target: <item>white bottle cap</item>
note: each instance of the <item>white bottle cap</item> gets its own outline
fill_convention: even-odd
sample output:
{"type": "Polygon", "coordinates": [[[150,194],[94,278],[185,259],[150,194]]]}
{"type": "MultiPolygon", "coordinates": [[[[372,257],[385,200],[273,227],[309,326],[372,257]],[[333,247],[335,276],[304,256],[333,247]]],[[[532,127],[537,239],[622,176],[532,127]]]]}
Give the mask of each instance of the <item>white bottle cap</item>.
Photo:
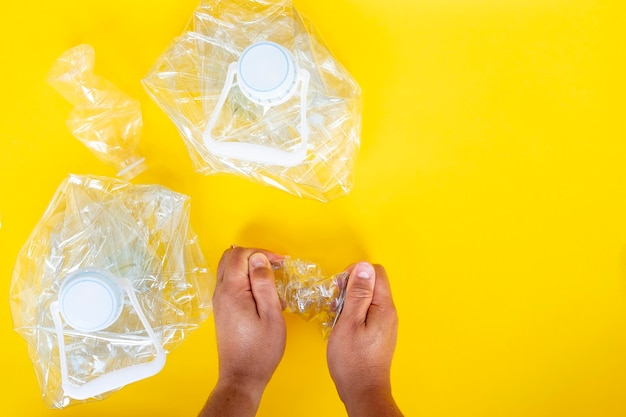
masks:
{"type": "Polygon", "coordinates": [[[292,55],[285,47],[272,42],[257,42],[246,48],[239,59],[238,66],[239,86],[244,95],[253,102],[260,105],[275,105],[283,103],[292,96],[297,86],[298,76],[298,70],[292,55]]]}
{"type": "Polygon", "coordinates": [[[93,332],[107,328],[117,320],[121,313],[123,306],[122,292],[113,278],[103,271],[87,270],[81,270],[67,277],[62,284],[59,295],[60,313],[67,324],[78,331],[93,332]]]}

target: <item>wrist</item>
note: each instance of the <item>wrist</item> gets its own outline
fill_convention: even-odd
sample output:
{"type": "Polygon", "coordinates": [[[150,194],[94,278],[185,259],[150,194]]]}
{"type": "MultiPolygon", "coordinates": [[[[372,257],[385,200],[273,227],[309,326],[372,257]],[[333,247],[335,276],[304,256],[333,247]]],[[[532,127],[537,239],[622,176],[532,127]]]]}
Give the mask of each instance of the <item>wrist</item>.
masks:
{"type": "Polygon", "coordinates": [[[206,404],[200,414],[199,417],[253,417],[258,409],[265,384],[255,383],[246,378],[228,377],[220,377],[206,404]]]}
{"type": "Polygon", "coordinates": [[[393,417],[402,415],[393,398],[390,386],[378,386],[374,387],[366,387],[358,389],[354,389],[340,396],[350,417],[393,417]]]}
{"type": "Polygon", "coordinates": [[[216,385],[215,390],[220,390],[221,392],[228,393],[233,396],[236,396],[242,400],[247,401],[253,404],[257,407],[260,402],[263,393],[267,384],[263,382],[254,380],[250,378],[242,376],[220,376],[216,385]]]}

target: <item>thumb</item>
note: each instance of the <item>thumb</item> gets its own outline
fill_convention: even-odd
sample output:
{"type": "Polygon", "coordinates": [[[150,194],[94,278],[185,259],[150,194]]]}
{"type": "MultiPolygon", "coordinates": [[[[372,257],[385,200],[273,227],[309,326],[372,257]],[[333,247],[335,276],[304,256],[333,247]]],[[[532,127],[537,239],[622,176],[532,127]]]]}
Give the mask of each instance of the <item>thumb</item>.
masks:
{"type": "Polygon", "coordinates": [[[251,255],[249,259],[249,275],[251,288],[259,316],[263,318],[265,316],[277,314],[281,314],[282,310],[277,291],[274,274],[268,259],[264,254],[258,252],[251,255]]]}
{"type": "Polygon", "coordinates": [[[375,270],[373,266],[366,262],[359,262],[353,269],[348,280],[344,304],[339,321],[349,320],[347,321],[360,324],[365,322],[369,308],[372,302],[374,292],[375,280],[375,270]]]}

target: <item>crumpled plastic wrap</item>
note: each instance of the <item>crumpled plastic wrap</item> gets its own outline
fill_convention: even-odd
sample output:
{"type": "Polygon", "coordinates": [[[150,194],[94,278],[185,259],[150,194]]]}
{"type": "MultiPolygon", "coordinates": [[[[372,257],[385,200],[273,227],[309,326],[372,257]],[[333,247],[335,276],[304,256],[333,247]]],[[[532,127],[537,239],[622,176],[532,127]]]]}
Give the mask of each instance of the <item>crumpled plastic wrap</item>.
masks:
{"type": "Polygon", "coordinates": [[[335,59],[309,22],[303,18],[293,6],[291,0],[204,0],[195,11],[186,29],[158,59],[143,81],[146,90],[176,125],[184,139],[196,171],[204,174],[233,173],[302,197],[326,201],[348,194],[352,187],[351,174],[354,160],[360,144],[361,112],[360,88],[352,77],[335,59]],[[275,73],[274,60],[269,64],[258,56],[251,58],[250,48],[260,44],[295,65],[296,70],[284,72],[295,83],[290,93],[272,102],[261,89],[253,91],[246,87],[244,62],[248,63],[249,79],[258,83],[261,72],[271,78],[275,73]],[[258,93],[257,102],[253,102],[250,96],[258,93]]]}
{"type": "Polygon", "coordinates": [[[205,263],[196,235],[189,225],[189,198],[160,186],[143,185],[137,186],[115,179],[71,175],[61,184],[47,210],[20,252],[14,269],[10,291],[10,303],[15,329],[28,343],[29,354],[34,366],[44,402],[50,407],[61,408],[74,404],[107,397],[110,392],[87,399],[72,398],[63,390],[58,331],[62,331],[70,383],[81,386],[120,369],[152,361],[155,357],[157,349],[131,300],[126,296],[120,317],[108,328],[93,332],[79,331],[65,323],[62,329],[56,329],[50,306],[61,298],[60,290],[64,282],[79,271],[99,271],[112,277],[130,281],[132,294],[165,352],[173,350],[208,317],[211,311],[212,276],[205,263]]]}
{"type": "Polygon", "coordinates": [[[287,310],[298,315],[307,321],[315,320],[320,323],[324,338],[328,338],[342,310],[345,297],[345,292],[349,273],[343,272],[327,277],[319,266],[309,261],[287,257],[274,265],[274,269],[278,293],[287,310]]]}
{"type": "Polygon", "coordinates": [[[99,160],[116,168],[118,176],[126,180],[130,180],[145,170],[144,158],[138,152],[139,142],[143,124],[140,103],[123,92],[107,80],[94,74],[95,52],[92,46],[83,44],[66,51],[58,58],[49,72],[47,80],[50,85],[74,106],[66,122],[69,129],[74,136],[89,148],[99,160]]]}

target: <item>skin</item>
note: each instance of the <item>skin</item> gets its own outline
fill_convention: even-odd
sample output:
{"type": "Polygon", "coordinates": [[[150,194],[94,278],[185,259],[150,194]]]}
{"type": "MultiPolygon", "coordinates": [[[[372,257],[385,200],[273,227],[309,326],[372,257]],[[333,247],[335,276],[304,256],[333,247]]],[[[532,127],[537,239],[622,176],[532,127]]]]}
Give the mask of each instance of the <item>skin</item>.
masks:
{"type": "MultiPolygon", "coordinates": [[[[248,417],[256,414],[263,392],[284,354],[286,335],[285,323],[270,262],[281,260],[281,256],[265,250],[239,247],[226,250],[218,266],[216,287],[213,300],[219,362],[218,381],[199,417],[248,417]]],[[[343,311],[330,336],[327,352],[329,371],[350,417],[389,416],[402,416],[392,397],[389,373],[397,335],[397,317],[385,271],[382,266],[360,263],[347,268],[350,273],[343,311]]]]}
{"type": "Polygon", "coordinates": [[[327,351],[327,360],[330,373],[340,397],[343,402],[350,417],[394,417],[402,415],[393,398],[391,389],[390,376],[391,363],[396,343],[398,319],[385,269],[381,266],[362,262],[349,268],[350,273],[343,310],[330,336],[327,351]]]}

